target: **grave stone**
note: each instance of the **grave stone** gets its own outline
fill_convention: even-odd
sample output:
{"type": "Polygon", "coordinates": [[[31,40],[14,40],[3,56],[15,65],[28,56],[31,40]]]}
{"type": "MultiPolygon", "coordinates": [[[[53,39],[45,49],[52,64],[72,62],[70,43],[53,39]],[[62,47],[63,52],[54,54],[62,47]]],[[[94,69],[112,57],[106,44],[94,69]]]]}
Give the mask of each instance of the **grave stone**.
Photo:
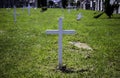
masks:
{"type": "Polygon", "coordinates": [[[93,49],[85,43],[77,42],[68,42],[71,44],[77,47],[77,48],[84,49],[92,51],[93,49]]]}

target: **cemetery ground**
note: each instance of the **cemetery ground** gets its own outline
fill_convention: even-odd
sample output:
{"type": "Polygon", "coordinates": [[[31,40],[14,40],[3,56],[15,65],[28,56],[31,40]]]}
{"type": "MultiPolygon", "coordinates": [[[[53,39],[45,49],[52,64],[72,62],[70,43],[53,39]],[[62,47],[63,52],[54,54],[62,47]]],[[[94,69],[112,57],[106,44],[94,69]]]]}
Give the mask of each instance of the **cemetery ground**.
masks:
{"type": "Polygon", "coordinates": [[[21,8],[17,8],[17,20],[18,21],[14,22],[13,13],[13,9],[8,10],[4,9],[0,9],[0,78],[119,78],[120,76],[120,15],[118,14],[114,14],[111,19],[108,19],[108,18],[105,14],[101,16],[101,17],[97,19],[93,18],[95,11],[85,10],[72,10],[71,9],[70,14],[66,8],[65,10],[59,9],[48,9],[48,10],[44,12],[40,12],[40,9],[35,10],[31,8],[31,14],[29,15],[28,16],[27,9],[22,10],[21,8]],[[57,69],[58,61],[58,35],[47,35],[45,31],[48,29],[54,29],[52,30],[58,29],[58,19],[62,16],[64,17],[63,22],[63,29],[65,30],[69,30],[71,29],[76,30],[76,33],[72,35],[63,35],[63,62],[66,66],[65,70],[61,71],[57,69]],[[85,43],[90,46],[93,50],[82,49],[78,48],[73,45],[70,44],[70,42],[78,42],[85,43]],[[78,21],[76,20],[77,16],[80,12],[81,14],[82,12],[83,18],[78,21]]]}

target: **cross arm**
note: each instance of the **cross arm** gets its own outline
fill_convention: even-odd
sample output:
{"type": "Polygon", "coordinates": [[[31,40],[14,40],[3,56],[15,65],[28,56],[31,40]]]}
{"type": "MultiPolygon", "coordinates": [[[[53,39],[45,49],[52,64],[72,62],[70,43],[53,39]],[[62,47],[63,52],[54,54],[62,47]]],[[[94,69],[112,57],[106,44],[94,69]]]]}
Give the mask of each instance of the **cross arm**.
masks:
{"type": "MultiPolygon", "coordinates": [[[[46,30],[46,34],[59,34],[59,30],[46,30]]],[[[63,29],[62,34],[75,34],[75,30],[64,30],[63,29]]]]}

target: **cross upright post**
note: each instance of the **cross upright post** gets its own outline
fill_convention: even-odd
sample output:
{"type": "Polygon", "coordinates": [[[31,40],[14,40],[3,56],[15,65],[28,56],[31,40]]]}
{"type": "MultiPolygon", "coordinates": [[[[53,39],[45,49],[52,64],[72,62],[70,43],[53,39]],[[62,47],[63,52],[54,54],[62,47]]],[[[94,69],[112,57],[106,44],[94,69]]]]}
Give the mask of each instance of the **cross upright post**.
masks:
{"type": "Polygon", "coordinates": [[[62,19],[64,18],[59,18],[59,30],[47,30],[46,33],[49,34],[58,34],[59,35],[58,42],[59,49],[58,50],[58,61],[59,69],[62,69],[62,35],[65,34],[74,34],[75,32],[75,30],[62,30],[62,19]]]}
{"type": "Polygon", "coordinates": [[[14,22],[16,22],[16,6],[14,4],[14,14],[13,12],[14,16],[13,14],[14,18],[14,22]]]}
{"type": "Polygon", "coordinates": [[[28,15],[30,15],[30,9],[31,7],[29,3],[28,4],[28,15]]]}
{"type": "Polygon", "coordinates": [[[68,2],[68,12],[70,12],[71,6],[70,4],[70,0],[68,2]]]}
{"type": "Polygon", "coordinates": [[[59,67],[61,70],[62,66],[62,32],[63,34],[62,29],[62,18],[60,18],[59,21],[59,36],[58,40],[59,38],[58,43],[59,48],[58,51],[58,59],[59,67]]]}

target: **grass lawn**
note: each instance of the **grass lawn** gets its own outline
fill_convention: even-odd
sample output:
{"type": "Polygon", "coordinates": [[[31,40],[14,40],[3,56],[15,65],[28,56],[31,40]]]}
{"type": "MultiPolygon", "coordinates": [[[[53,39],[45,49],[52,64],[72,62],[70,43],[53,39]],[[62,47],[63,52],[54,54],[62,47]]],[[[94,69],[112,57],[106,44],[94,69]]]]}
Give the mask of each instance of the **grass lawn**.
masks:
{"type": "Polygon", "coordinates": [[[40,12],[40,9],[35,10],[31,8],[31,15],[29,16],[27,12],[27,9],[23,10],[21,8],[17,8],[17,21],[18,22],[14,23],[13,14],[13,9],[8,10],[4,9],[0,9],[0,78],[119,78],[120,76],[120,16],[119,14],[113,15],[111,19],[107,19],[109,18],[104,14],[100,18],[96,19],[93,18],[95,11],[85,10],[77,10],[79,11],[72,10],[69,14],[67,10],[55,9],[49,9],[45,12],[40,12]],[[46,35],[45,31],[48,29],[58,29],[58,19],[62,16],[64,17],[63,22],[63,29],[67,30],[72,29],[76,30],[76,34],[72,35],[63,35],[63,62],[66,66],[69,71],[63,71],[57,70],[58,60],[58,35],[46,35]],[[74,46],[69,44],[69,42],[80,42],[85,43],[92,47],[93,51],[86,50],[84,49],[80,49],[74,46]],[[83,17],[80,21],[76,21],[77,15],[80,11],[82,13],[83,17]],[[85,57],[89,55],[89,59],[85,57]]]}

